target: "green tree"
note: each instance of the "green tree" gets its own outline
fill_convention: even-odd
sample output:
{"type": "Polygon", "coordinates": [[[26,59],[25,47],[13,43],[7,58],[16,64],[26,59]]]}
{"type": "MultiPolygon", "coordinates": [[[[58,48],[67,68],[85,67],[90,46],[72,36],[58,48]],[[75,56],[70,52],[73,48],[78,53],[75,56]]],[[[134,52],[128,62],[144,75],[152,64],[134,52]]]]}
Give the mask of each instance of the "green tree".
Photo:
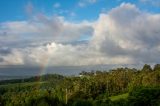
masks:
{"type": "Polygon", "coordinates": [[[150,65],[146,64],[145,64],[142,69],[142,71],[148,71],[148,72],[152,71],[152,69],[150,65]]]}

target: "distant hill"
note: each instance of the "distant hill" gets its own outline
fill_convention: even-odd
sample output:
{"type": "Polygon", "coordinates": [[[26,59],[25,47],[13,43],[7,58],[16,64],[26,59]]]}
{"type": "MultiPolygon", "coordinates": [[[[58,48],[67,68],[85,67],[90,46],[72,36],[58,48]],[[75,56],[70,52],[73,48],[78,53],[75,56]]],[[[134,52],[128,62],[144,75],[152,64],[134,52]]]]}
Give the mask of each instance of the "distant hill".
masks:
{"type": "Polygon", "coordinates": [[[122,65],[105,65],[101,64],[103,65],[95,65],[73,66],[49,66],[43,69],[41,67],[35,66],[28,66],[18,65],[4,66],[0,66],[0,77],[1,75],[4,76],[0,79],[5,78],[16,78],[20,76],[32,76],[41,75],[42,73],[45,74],[57,74],[70,76],[71,75],[79,75],[80,72],[85,71],[87,72],[99,70],[103,71],[107,71],[107,70],[119,67],[140,68],[141,68],[142,65],[124,65],[126,64],[122,65]],[[12,77],[13,76],[15,77],[12,77]]]}
{"type": "Polygon", "coordinates": [[[0,75],[0,80],[5,80],[18,79],[22,79],[30,77],[28,76],[12,76],[4,75],[0,75]]]}

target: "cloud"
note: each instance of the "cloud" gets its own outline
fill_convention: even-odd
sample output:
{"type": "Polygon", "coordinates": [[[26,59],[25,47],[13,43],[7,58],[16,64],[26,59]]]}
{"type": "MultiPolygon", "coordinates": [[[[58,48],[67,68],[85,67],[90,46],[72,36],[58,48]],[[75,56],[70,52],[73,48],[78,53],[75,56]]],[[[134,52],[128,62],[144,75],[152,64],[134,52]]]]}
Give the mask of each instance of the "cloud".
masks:
{"type": "Polygon", "coordinates": [[[34,8],[32,3],[30,2],[29,1],[25,7],[25,10],[27,14],[27,15],[31,16],[33,13],[34,8]]]}
{"type": "Polygon", "coordinates": [[[115,57],[123,57],[130,58],[130,60],[133,60],[127,63],[139,63],[158,62],[158,59],[155,57],[159,57],[159,49],[156,47],[160,45],[159,41],[160,39],[159,33],[160,35],[160,24],[158,23],[160,20],[160,14],[153,14],[145,13],[139,10],[135,5],[123,3],[120,6],[113,9],[107,14],[101,14],[99,19],[98,20],[95,24],[95,32],[91,42],[94,42],[94,46],[97,50],[102,52],[106,54],[106,56],[110,56],[110,58],[115,57]]]}
{"type": "Polygon", "coordinates": [[[134,5],[129,3],[122,3],[121,5],[110,10],[109,12],[100,14],[98,19],[92,22],[84,21],[77,23],[72,22],[68,21],[63,17],[58,16],[48,17],[42,14],[40,14],[31,21],[22,21],[1,23],[0,30],[0,43],[1,47],[4,47],[4,49],[0,49],[0,53],[2,54],[6,53],[8,55],[1,55],[1,59],[0,64],[15,64],[32,65],[47,64],[52,66],[77,65],[84,65],[107,64],[130,64],[159,63],[160,61],[158,58],[160,55],[160,19],[160,14],[147,13],[140,10],[134,5]],[[83,36],[88,36],[89,34],[91,38],[86,41],[88,43],[75,43],[83,36]],[[26,38],[30,45],[25,45],[22,47],[18,47],[17,44],[22,45],[26,38]],[[15,47],[8,45],[13,45],[16,44],[15,47]]]}
{"type": "Polygon", "coordinates": [[[160,0],[139,0],[140,2],[145,4],[150,5],[157,7],[160,7],[160,0]]]}
{"type": "Polygon", "coordinates": [[[43,15],[44,14],[40,14],[36,16],[34,20],[30,21],[24,21],[10,22],[2,23],[0,28],[1,36],[0,34],[1,39],[0,39],[1,41],[10,42],[19,42],[23,40],[26,41],[26,40],[36,42],[45,41],[64,42],[70,42],[78,40],[81,36],[87,35],[91,35],[93,31],[92,27],[86,22],[78,23],[74,23],[65,21],[63,17],[55,16],[51,18],[49,18],[43,15]],[[4,32],[8,33],[4,35],[3,31],[4,32]],[[11,38],[13,39],[10,39],[11,38]]]}
{"type": "Polygon", "coordinates": [[[11,50],[8,48],[2,47],[4,48],[0,48],[0,55],[7,55],[11,53],[11,50]]]}
{"type": "Polygon", "coordinates": [[[96,3],[98,1],[96,0],[88,0],[88,2],[92,3],[96,3]]]}
{"type": "Polygon", "coordinates": [[[1,64],[4,60],[3,58],[0,58],[0,59],[1,64]]]}
{"type": "Polygon", "coordinates": [[[22,59],[25,59],[21,56],[23,55],[21,51],[17,51],[15,48],[14,50],[11,50],[13,51],[9,54],[5,56],[1,57],[1,61],[2,59],[1,63],[0,61],[1,65],[24,65],[24,60],[22,59]]]}
{"type": "Polygon", "coordinates": [[[60,3],[57,3],[53,4],[54,9],[55,8],[57,8],[61,7],[61,4],[60,3]]]}
{"type": "Polygon", "coordinates": [[[76,15],[76,13],[75,12],[71,12],[70,15],[71,17],[75,17],[76,15]]]}
{"type": "Polygon", "coordinates": [[[80,7],[84,7],[88,5],[93,4],[97,2],[97,0],[80,0],[78,3],[79,8],[80,7]]]}

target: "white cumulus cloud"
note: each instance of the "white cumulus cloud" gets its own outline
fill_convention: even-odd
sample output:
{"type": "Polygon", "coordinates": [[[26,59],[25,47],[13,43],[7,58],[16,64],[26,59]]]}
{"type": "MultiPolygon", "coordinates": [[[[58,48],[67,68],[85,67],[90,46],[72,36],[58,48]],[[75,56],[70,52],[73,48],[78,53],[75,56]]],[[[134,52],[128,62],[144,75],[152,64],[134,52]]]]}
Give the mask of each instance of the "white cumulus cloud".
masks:
{"type": "Polygon", "coordinates": [[[16,46],[19,42],[20,46],[25,39],[29,39],[30,43],[35,43],[37,46],[29,46],[27,45],[23,47],[13,46],[15,47],[10,46],[11,49],[4,49],[0,50],[0,54],[2,54],[0,58],[0,64],[32,64],[36,65],[48,63],[48,65],[64,66],[65,65],[83,65],[106,64],[130,64],[153,63],[159,63],[160,61],[158,58],[160,55],[160,14],[147,13],[140,10],[134,5],[129,3],[122,3],[121,5],[110,10],[109,12],[100,14],[98,19],[92,22],[84,21],[77,23],[67,21],[64,17],[55,16],[52,18],[48,18],[44,15],[40,15],[30,22],[27,21],[2,23],[0,27],[0,41],[6,43],[0,43],[1,47],[9,46],[11,42],[16,42],[17,40],[16,46]],[[84,43],[78,41],[81,36],[85,36],[90,35],[90,39],[84,43]],[[44,41],[51,42],[43,44],[44,41]],[[7,52],[6,56],[3,52],[7,52]]]}

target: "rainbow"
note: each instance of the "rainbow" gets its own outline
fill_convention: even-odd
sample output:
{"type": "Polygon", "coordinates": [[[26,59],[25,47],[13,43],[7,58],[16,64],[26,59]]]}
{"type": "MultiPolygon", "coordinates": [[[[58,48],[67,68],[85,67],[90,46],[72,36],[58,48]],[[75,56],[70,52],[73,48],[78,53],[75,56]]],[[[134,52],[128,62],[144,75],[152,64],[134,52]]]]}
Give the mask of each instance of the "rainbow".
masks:
{"type": "Polygon", "coordinates": [[[40,87],[42,83],[42,79],[43,78],[39,77],[45,74],[46,74],[46,69],[48,66],[48,64],[51,58],[48,56],[49,57],[45,57],[43,60],[43,64],[40,64],[40,68],[39,73],[37,76],[37,84],[36,82],[37,86],[36,84],[36,89],[40,89],[40,87]]]}

